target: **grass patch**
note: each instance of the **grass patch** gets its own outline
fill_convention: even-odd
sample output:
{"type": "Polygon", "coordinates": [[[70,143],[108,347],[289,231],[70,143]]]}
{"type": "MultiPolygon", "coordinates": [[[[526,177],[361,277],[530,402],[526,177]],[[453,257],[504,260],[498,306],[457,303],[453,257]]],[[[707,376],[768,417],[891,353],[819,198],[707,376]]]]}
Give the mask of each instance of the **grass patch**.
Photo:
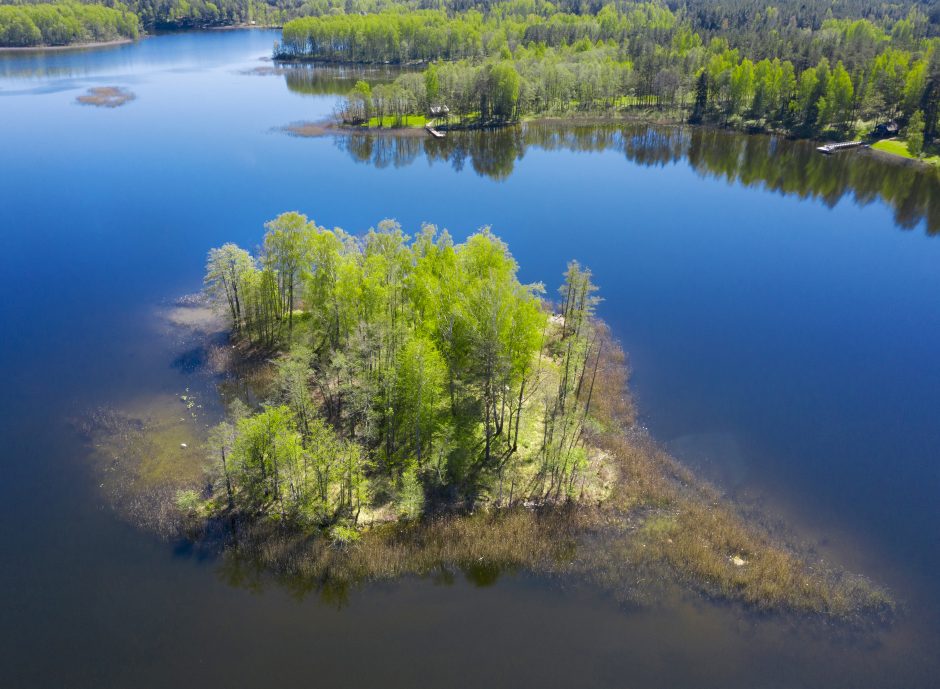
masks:
{"type": "Polygon", "coordinates": [[[425,126],[428,121],[426,117],[422,115],[410,115],[403,118],[399,118],[394,116],[373,117],[368,120],[367,127],[372,128],[421,128],[425,126]]]}
{"type": "Polygon", "coordinates": [[[940,166],[940,155],[936,154],[923,157],[916,157],[911,154],[905,141],[897,139],[885,139],[872,144],[871,148],[875,150],[913,160],[917,160],[935,166],[940,166]]]}

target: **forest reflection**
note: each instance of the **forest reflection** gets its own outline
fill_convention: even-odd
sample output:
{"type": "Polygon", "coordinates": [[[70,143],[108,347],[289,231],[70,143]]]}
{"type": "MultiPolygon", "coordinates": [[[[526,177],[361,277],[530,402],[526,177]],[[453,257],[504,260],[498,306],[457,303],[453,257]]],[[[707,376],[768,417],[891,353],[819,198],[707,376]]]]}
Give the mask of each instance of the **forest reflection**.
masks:
{"type": "Polygon", "coordinates": [[[378,65],[331,65],[296,63],[282,63],[254,70],[258,74],[270,73],[283,75],[289,91],[306,95],[334,95],[348,93],[355,85],[357,81],[363,80],[373,85],[390,83],[403,73],[409,71],[407,67],[378,65]]]}
{"type": "Polygon", "coordinates": [[[788,140],[782,137],[742,134],[706,128],[640,125],[608,126],[531,123],[502,129],[449,132],[445,139],[394,133],[356,133],[337,137],[337,145],[355,160],[381,168],[407,166],[422,158],[432,163],[440,161],[459,171],[469,165],[477,174],[496,180],[507,179],[530,148],[583,152],[619,151],[631,162],[646,166],[686,163],[700,175],[819,201],[831,208],[844,198],[861,205],[880,200],[892,206],[897,226],[913,230],[923,223],[928,234],[940,233],[940,176],[934,169],[902,163],[898,164],[868,150],[825,156],[818,153],[811,142],[788,140]]]}

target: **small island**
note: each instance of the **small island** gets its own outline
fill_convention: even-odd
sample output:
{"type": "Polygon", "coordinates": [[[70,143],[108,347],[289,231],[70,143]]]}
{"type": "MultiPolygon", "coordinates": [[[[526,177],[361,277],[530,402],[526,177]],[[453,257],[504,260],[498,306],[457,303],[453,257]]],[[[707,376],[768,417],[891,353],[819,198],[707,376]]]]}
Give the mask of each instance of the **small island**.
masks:
{"type": "Polygon", "coordinates": [[[448,232],[426,224],[412,237],[388,219],[361,237],[322,227],[293,211],[271,220],[257,256],[231,243],[209,251],[204,297],[176,309],[180,324],[222,316],[225,334],[210,356],[224,375],[220,384],[225,419],[211,427],[174,421],[181,403],[195,420],[202,403],[192,392],[162,403],[164,421],[157,424],[104,413],[89,428],[100,454],[108,458],[106,484],[119,486],[124,505],[134,505],[138,523],[158,522],[195,543],[219,543],[226,556],[278,574],[303,587],[344,586],[366,581],[461,570],[485,583],[503,570],[572,576],[598,584],[622,600],[642,600],[667,581],[752,608],[868,623],[890,619],[895,604],[871,582],[821,563],[743,513],[657,446],[636,422],[625,355],[595,311],[600,298],[590,270],[571,261],[554,301],[541,283],[523,285],[509,248],[486,227],[457,244],[448,232]]]}
{"type": "Polygon", "coordinates": [[[136,98],[134,93],[126,89],[115,86],[109,86],[107,87],[93,87],[88,89],[86,93],[77,97],[76,102],[83,105],[90,105],[99,107],[116,108],[128,103],[136,98]]]}

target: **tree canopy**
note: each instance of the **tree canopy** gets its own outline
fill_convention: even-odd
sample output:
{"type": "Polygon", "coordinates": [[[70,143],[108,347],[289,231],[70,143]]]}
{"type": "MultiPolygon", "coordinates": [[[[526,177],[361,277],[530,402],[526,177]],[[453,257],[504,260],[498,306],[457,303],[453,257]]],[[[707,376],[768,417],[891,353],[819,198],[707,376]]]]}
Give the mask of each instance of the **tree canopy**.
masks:
{"type": "Polygon", "coordinates": [[[53,4],[0,5],[0,46],[25,47],[44,45],[57,46],[80,42],[96,42],[127,38],[137,38],[139,34],[139,18],[123,4],[117,3],[113,8],[100,5],[64,2],[53,4]]]}
{"type": "Polygon", "coordinates": [[[524,115],[614,112],[643,107],[673,111],[691,119],[784,130],[795,135],[846,134],[859,127],[895,119],[906,121],[918,109],[924,114],[927,140],[935,130],[940,78],[940,53],[936,12],[917,2],[876,11],[858,2],[771,6],[751,0],[731,3],[691,0],[676,6],[655,2],[613,2],[591,6],[514,1],[492,3],[451,3],[415,11],[410,3],[391,3],[379,12],[362,14],[330,13],[296,19],[286,23],[276,53],[280,58],[370,63],[417,63],[429,65],[423,79],[408,73],[389,85],[356,92],[344,109],[351,123],[364,113],[402,123],[408,115],[427,114],[432,106],[446,104],[457,125],[512,121],[524,115]]]}
{"type": "Polygon", "coordinates": [[[242,509],[319,524],[357,518],[364,506],[391,499],[403,515],[414,515],[430,505],[473,503],[485,494],[558,500],[573,494],[586,461],[582,440],[602,346],[593,315],[596,299],[590,273],[573,262],[565,275],[560,315],[550,317],[541,285],[520,283],[517,266],[506,245],[485,228],[458,245],[447,232],[426,224],[411,238],[393,221],[384,221],[361,237],[318,226],[299,213],[285,213],[269,223],[260,254],[256,257],[230,243],[208,253],[206,291],[229,320],[235,340],[250,349],[277,352],[274,390],[264,405],[248,415],[239,411],[216,431],[212,445],[228,502],[242,509]]]}

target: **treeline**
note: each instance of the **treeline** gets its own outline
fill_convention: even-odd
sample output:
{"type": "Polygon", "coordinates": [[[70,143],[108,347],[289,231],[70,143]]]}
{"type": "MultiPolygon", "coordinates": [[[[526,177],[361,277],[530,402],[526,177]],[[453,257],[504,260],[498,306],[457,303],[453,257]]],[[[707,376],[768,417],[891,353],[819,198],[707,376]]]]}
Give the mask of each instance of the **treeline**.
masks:
{"type": "MultiPolygon", "coordinates": [[[[142,28],[146,30],[172,30],[250,24],[265,26],[279,26],[292,18],[333,13],[378,12],[393,5],[383,0],[275,0],[80,0],[83,5],[116,9],[126,9],[138,16],[142,28]]],[[[25,6],[37,4],[37,0],[0,0],[0,5],[25,6]]],[[[50,3],[46,0],[38,0],[38,4],[69,5],[77,0],[50,3]]]]}
{"type": "Polygon", "coordinates": [[[681,118],[785,131],[812,137],[828,131],[841,135],[893,119],[907,120],[920,110],[928,142],[935,135],[940,93],[940,39],[930,37],[935,25],[916,6],[900,20],[824,19],[818,28],[805,27],[768,7],[747,20],[738,34],[730,28],[698,31],[688,15],[654,2],[607,4],[594,14],[558,14],[550,5],[518,0],[460,13],[388,11],[373,15],[308,17],[286,23],[276,54],[281,58],[378,63],[435,62],[422,80],[406,74],[392,86],[374,90],[367,99],[362,88],[354,93],[345,112],[353,122],[369,111],[399,118],[424,113],[433,105],[447,105],[459,124],[501,122],[538,114],[612,113],[635,108],[655,108],[681,118]]]}
{"type": "Polygon", "coordinates": [[[99,5],[89,5],[69,1],[68,3],[46,4],[0,5],[0,46],[14,47],[47,46],[60,46],[75,43],[108,41],[124,38],[134,39],[138,37],[140,24],[138,16],[125,5],[119,3],[110,8],[99,5]]]}
{"type": "Polygon", "coordinates": [[[401,6],[378,14],[355,15],[341,14],[298,18],[285,24],[281,43],[276,50],[278,56],[289,59],[306,58],[329,61],[402,63],[411,61],[448,60],[498,55],[503,48],[540,44],[554,47],[573,44],[582,39],[594,42],[607,40],[622,45],[643,34],[652,40],[676,27],[676,18],[665,5],[654,3],[635,3],[622,13],[608,5],[596,15],[559,14],[549,3],[507,2],[492,5],[485,14],[475,10],[453,14],[440,10],[407,11],[401,6]]]}
{"type": "MultiPolygon", "coordinates": [[[[184,0],[108,0],[80,2],[69,1],[52,3],[42,2],[37,5],[30,0],[2,0],[1,10],[8,5],[26,10],[39,6],[57,8],[77,6],[85,13],[101,9],[136,15],[138,21],[135,25],[147,30],[162,29],[182,29],[255,23],[259,25],[279,25],[291,17],[297,16],[304,11],[299,5],[291,0],[184,0]]],[[[93,37],[93,40],[107,40],[93,37]]]]}
{"type": "Polygon", "coordinates": [[[145,27],[160,29],[181,29],[211,26],[223,26],[252,23],[267,25],[278,24],[286,20],[288,16],[286,10],[290,3],[286,2],[259,0],[126,0],[133,10],[139,15],[145,27]]]}
{"type": "Polygon", "coordinates": [[[361,238],[320,227],[294,212],[271,221],[258,257],[230,243],[209,253],[206,280],[207,292],[228,315],[234,339],[246,346],[285,351],[277,360],[276,392],[263,408],[250,414],[240,408],[212,436],[213,459],[219,470],[219,494],[229,507],[314,525],[357,520],[362,509],[389,504],[402,516],[416,516],[429,506],[473,504],[483,496],[505,503],[525,498],[560,500],[575,494],[588,458],[582,442],[605,338],[592,316],[597,300],[589,272],[572,262],[565,276],[560,314],[551,318],[541,300],[542,286],[519,283],[516,263],[505,245],[486,229],[455,245],[449,234],[427,225],[412,239],[395,223],[387,220],[361,238]]]}
{"type": "Polygon", "coordinates": [[[852,69],[858,61],[868,60],[889,38],[893,48],[916,50],[921,40],[940,34],[940,16],[926,14],[916,2],[901,16],[890,12],[873,19],[855,15],[838,18],[829,13],[807,17],[807,7],[787,13],[764,2],[750,2],[748,11],[734,12],[727,9],[704,20],[702,12],[720,9],[702,2],[692,2],[673,10],[666,3],[607,1],[592,8],[580,7],[567,11],[562,6],[535,0],[507,0],[464,9],[452,2],[439,9],[418,10],[408,2],[395,3],[379,13],[354,13],[332,12],[296,19],[285,25],[281,49],[285,56],[308,57],[324,60],[399,62],[438,59],[456,59],[497,54],[503,46],[543,44],[549,47],[569,46],[581,41],[614,43],[634,58],[671,44],[692,41],[705,46],[718,37],[753,60],[780,58],[792,61],[798,71],[818,63],[823,57],[833,62],[841,60],[852,69]]]}

